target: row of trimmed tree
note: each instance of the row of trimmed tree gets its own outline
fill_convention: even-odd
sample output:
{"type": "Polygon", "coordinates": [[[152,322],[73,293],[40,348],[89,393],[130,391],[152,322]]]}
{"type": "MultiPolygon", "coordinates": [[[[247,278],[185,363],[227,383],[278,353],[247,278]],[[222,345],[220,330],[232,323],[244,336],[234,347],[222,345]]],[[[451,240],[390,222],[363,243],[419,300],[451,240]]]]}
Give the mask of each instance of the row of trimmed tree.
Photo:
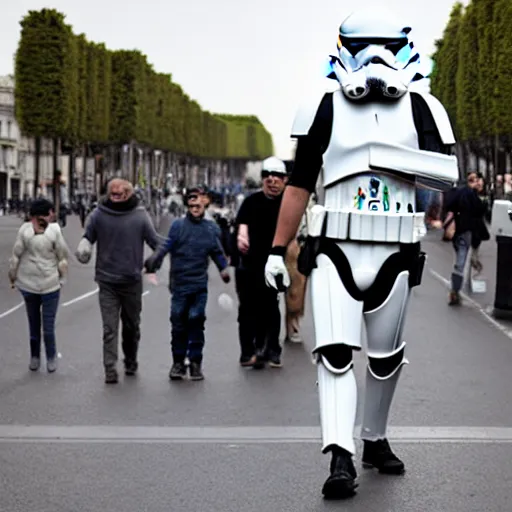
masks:
{"type": "MultiPolygon", "coordinates": [[[[62,13],[52,9],[44,9],[30,12],[21,21],[21,37],[16,56],[15,75],[16,116],[24,135],[36,138],[36,153],[39,149],[41,138],[54,139],[56,149],[59,145],[71,152],[88,150],[90,156],[112,153],[112,149],[131,143],[146,151],[160,150],[187,158],[221,160],[259,160],[274,153],[271,135],[256,117],[213,114],[203,110],[197,102],[190,99],[170,75],[155,72],[143,54],[138,51],[110,51],[104,45],[88,41],[84,35],[75,35],[62,13]]],[[[36,155],[36,184],[39,178],[36,155]]]]}
{"type": "Polygon", "coordinates": [[[436,50],[433,56],[435,64],[431,82],[432,93],[444,104],[454,127],[461,151],[463,171],[470,171],[468,155],[475,155],[475,166],[480,170],[481,163],[485,161],[487,176],[492,179],[495,175],[504,173],[510,164],[512,145],[512,0],[471,0],[466,7],[460,2],[455,4],[441,39],[436,42],[436,50]]]}

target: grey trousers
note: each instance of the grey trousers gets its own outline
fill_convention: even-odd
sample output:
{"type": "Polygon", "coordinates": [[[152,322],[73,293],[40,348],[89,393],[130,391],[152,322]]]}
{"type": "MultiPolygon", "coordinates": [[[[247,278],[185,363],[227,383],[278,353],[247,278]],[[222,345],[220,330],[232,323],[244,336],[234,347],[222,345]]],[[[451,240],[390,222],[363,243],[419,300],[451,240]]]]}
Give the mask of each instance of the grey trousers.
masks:
{"type": "Polygon", "coordinates": [[[464,276],[464,272],[468,255],[471,248],[471,232],[467,231],[456,235],[453,239],[452,243],[455,250],[455,258],[454,267],[451,280],[452,284],[452,291],[459,292],[462,287],[464,276]]]}
{"type": "Polygon", "coordinates": [[[140,281],[135,283],[123,284],[118,284],[99,282],[99,302],[103,326],[103,360],[106,371],[114,369],[118,360],[118,345],[119,319],[122,324],[122,346],[125,364],[136,363],[140,335],[140,317],[142,305],[142,293],[143,285],[140,281]]]}

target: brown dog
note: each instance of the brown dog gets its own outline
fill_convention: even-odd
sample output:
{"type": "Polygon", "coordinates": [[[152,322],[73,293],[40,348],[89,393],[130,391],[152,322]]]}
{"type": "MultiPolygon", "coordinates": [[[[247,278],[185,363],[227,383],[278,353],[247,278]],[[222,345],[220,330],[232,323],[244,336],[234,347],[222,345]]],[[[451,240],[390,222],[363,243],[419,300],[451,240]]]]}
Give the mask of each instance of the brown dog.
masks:
{"type": "Polygon", "coordinates": [[[285,258],[285,262],[290,278],[291,283],[285,295],[286,313],[286,336],[285,341],[299,343],[303,341],[300,334],[300,320],[304,315],[304,309],[306,285],[307,281],[306,277],[298,271],[297,262],[300,251],[300,247],[297,241],[293,240],[288,246],[285,258]]]}

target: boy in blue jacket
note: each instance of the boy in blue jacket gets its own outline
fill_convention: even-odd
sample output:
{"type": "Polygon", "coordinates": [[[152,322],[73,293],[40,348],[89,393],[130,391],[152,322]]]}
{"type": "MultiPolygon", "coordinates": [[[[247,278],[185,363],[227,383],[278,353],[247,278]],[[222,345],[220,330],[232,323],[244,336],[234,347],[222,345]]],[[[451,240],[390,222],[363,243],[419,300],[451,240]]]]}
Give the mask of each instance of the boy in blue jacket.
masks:
{"type": "Polygon", "coordinates": [[[171,262],[169,288],[171,292],[171,343],[173,362],[169,376],[170,380],[182,380],[186,375],[185,357],[189,358],[190,364],[189,371],[191,380],[204,380],[201,366],[203,357],[205,313],[206,308],[209,258],[214,261],[224,282],[228,283],[230,278],[227,268],[228,264],[220,242],[220,231],[215,222],[205,219],[205,206],[201,196],[201,190],[197,188],[187,189],[187,212],[185,216],[174,221],[170,228],[166,242],[144,263],[147,273],[153,273],[160,268],[165,256],[170,253],[171,262]]]}

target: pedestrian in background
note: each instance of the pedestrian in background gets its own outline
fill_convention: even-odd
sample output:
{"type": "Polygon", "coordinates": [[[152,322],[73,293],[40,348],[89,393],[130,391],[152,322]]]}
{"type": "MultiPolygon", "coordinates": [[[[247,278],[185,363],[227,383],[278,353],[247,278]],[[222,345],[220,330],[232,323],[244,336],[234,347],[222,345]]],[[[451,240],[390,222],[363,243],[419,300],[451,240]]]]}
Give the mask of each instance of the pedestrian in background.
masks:
{"type": "Polygon", "coordinates": [[[118,382],[118,374],[117,370],[119,319],[122,324],[122,347],[124,355],[125,376],[134,376],[138,369],[137,357],[140,338],[140,321],[143,285],[142,272],[144,260],[144,242],[154,250],[158,247],[159,239],[149,215],[134,193],[133,185],[126,180],[115,178],[108,183],[107,195],[101,199],[97,207],[91,214],[86,224],[86,230],[76,252],[77,259],[82,263],[88,263],[91,257],[93,244],[97,244],[95,279],[99,287],[99,302],[103,326],[103,360],[106,384],[114,384],[118,382]]]}
{"type": "Polygon", "coordinates": [[[270,367],[278,368],[282,366],[281,357],[282,348],[279,341],[281,320],[277,290],[266,285],[264,271],[265,265],[271,249],[283,193],[287,180],[287,172],[284,162],[274,157],[263,160],[261,173],[262,183],[262,190],[252,194],[245,199],[241,206],[236,219],[237,247],[239,254],[237,258],[236,285],[239,302],[238,324],[241,353],[239,362],[243,366],[251,366],[256,369],[262,369],[268,361],[270,367]]]}
{"type": "Polygon", "coordinates": [[[475,270],[476,274],[480,274],[483,270],[483,264],[481,263],[479,250],[482,242],[490,240],[490,234],[487,228],[486,222],[490,210],[488,197],[485,195],[486,187],[485,181],[481,173],[477,173],[479,195],[479,199],[481,200],[483,208],[483,216],[475,218],[475,224],[472,231],[471,244],[471,267],[475,270]]]}
{"type": "Polygon", "coordinates": [[[54,204],[45,199],[37,199],[32,202],[29,212],[30,220],[23,223],[18,232],[10,260],[9,277],[12,287],[18,288],[24,299],[28,319],[30,336],[30,370],[36,371],[40,368],[41,332],[42,327],[46,356],[47,370],[50,374],[57,370],[57,354],[55,330],[55,323],[62,282],[66,276],[68,268],[68,250],[58,222],[51,222],[54,215],[54,204]]]}
{"type": "Polygon", "coordinates": [[[452,242],[455,252],[455,260],[454,267],[451,278],[451,289],[449,297],[449,305],[456,305],[460,304],[460,292],[463,282],[465,266],[475,232],[479,232],[485,212],[485,206],[479,197],[483,190],[483,181],[479,175],[475,172],[468,173],[467,185],[451,191],[447,196],[446,209],[454,224],[455,230],[452,242]]]}
{"type": "Polygon", "coordinates": [[[204,380],[202,368],[203,352],[205,341],[204,333],[208,292],[208,274],[209,258],[213,260],[219,271],[224,282],[228,283],[230,278],[227,268],[228,264],[220,242],[220,231],[215,222],[205,218],[205,203],[201,188],[197,187],[187,190],[186,197],[187,214],[172,223],[165,244],[144,263],[148,273],[154,273],[160,268],[165,256],[170,253],[171,262],[170,267],[169,289],[171,293],[171,309],[170,313],[171,329],[171,344],[173,363],[169,375],[170,380],[182,380],[186,375],[185,359],[190,359],[189,374],[191,380],[204,380]]]}

